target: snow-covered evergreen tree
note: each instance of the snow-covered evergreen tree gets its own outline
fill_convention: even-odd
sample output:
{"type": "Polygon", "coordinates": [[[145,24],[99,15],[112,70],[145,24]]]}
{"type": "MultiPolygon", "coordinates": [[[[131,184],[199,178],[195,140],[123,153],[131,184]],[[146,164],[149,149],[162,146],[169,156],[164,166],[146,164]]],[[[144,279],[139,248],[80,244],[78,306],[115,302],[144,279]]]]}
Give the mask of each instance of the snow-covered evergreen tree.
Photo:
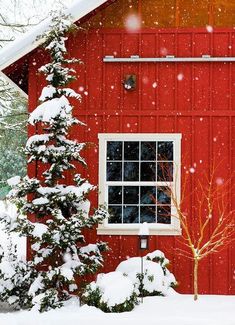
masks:
{"type": "Polygon", "coordinates": [[[44,74],[48,83],[43,89],[39,99],[41,103],[31,114],[29,118],[29,123],[36,126],[38,133],[30,137],[26,145],[26,153],[29,157],[29,163],[36,162],[45,166],[44,172],[37,178],[21,177],[15,177],[8,182],[12,187],[9,197],[18,206],[18,216],[11,228],[29,239],[32,252],[32,262],[37,270],[37,275],[29,290],[29,294],[32,298],[33,305],[38,305],[40,311],[60,306],[62,301],[69,298],[70,293],[77,290],[76,279],[86,274],[96,272],[103,262],[102,253],[107,247],[104,242],[86,243],[84,235],[84,229],[91,228],[106,217],[106,210],[99,208],[91,215],[90,210],[90,203],[87,197],[89,192],[95,188],[86,180],[76,173],[74,161],[86,166],[86,164],[80,153],[86,144],[69,139],[68,134],[71,126],[78,124],[83,127],[83,123],[73,117],[70,99],[74,98],[80,101],[80,95],[66,85],[75,79],[75,72],[69,65],[81,62],[78,59],[66,59],[66,35],[74,28],[68,17],[53,18],[50,30],[43,35],[45,39],[45,47],[51,58],[50,62],[39,69],[44,74]],[[73,181],[70,185],[64,176],[68,170],[73,177],[73,181]],[[41,134],[39,130],[43,130],[41,134]]]}

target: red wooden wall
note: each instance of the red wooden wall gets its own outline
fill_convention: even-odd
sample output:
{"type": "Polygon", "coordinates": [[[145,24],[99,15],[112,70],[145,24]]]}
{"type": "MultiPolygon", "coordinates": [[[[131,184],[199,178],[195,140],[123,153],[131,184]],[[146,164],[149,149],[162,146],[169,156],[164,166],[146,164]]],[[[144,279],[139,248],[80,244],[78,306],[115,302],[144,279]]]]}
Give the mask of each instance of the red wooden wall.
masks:
{"type": "MultiPolygon", "coordinates": [[[[69,50],[71,55],[81,58],[85,64],[76,67],[78,78],[73,87],[83,94],[83,103],[75,108],[75,114],[83,121],[87,123],[87,128],[75,128],[72,133],[72,137],[96,144],[84,152],[88,165],[87,173],[92,184],[98,184],[98,142],[97,133],[130,132],[182,133],[182,172],[185,166],[196,166],[196,172],[189,177],[188,190],[192,189],[205,172],[209,175],[212,163],[220,164],[217,173],[220,178],[228,178],[235,169],[235,115],[234,111],[235,97],[235,64],[229,63],[102,63],[104,55],[114,55],[120,57],[126,57],[137,54],[144,57],[156,57],[170,55],[185,57],[207,55],[218,56],[235,56],[235,33],[233,29],[215,29],[210,34],[205,28],[197,29],[149,29],[145,29],[138,33],[129,34],[123,29],[92,30],[88,32],[81,32],[69,39],[69,50]],[[137,74],[137,89],[131,93],[123,90],[122,81],[126,74],[137,74]]],[[[235,294],[235,246],[205,260],[201,264],[199,278],[199,289],[201,293],[228,294],[235,294]]],[[[150,251],[160,248],[172,262],[172,270],[180,283],[179,291],[185,293],[192,292],[192,265],[188,260],[175,254],[174,248],[179,245],[175,236],[150,236],[150,251]]],[[[137,240],[137,236],[99,236],[101,240],[107,241],[112,249],[107,255],[105,271],[114,270],[118,263],[129,256],[139,255],[137,240]]],[[[34,108],[41,91],[43,77],[38,75],[36,71],[43,61],[40,50],[31,57],[29,79],[30,109],[34,108]]],[[[186,203],[189,212],[193,214],[192,223],[197,221],[194,207],[195,201],[194,197],[186,203]]],[[[235,201],[229,192],[230,208],[235,208],[235,201]]],[[[93,195],[93,201],[97,205],[97,195],[93,195]]],[[[34,173],[34,165],[29,172],[34,173]]],[[[95,231],[89,236],[96,236],[95,231]]]]}

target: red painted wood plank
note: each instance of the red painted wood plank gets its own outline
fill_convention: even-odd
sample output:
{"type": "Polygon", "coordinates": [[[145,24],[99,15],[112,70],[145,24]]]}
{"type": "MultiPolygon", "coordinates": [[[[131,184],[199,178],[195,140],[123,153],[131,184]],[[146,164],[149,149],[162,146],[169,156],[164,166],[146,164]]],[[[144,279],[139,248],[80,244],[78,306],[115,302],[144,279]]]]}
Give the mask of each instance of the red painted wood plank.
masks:
{"type": "MultiPolygon", "coordinates": [[[[187,183],[187,192],[191,191],[204,172],[209,176],[210,165],[213,161],[217,162],[224,161],[224,165],[220,168],[218,176],[223,177],[229,176],[228,169],[235,170],[235,121],[234,117],[235,97],[234,64],[213,63],[183,64],[103,64],[102,55],[127,56],[138,54],[145,56],[163,56],[167,55],[198,56],[209,54],[221,56],[234,54],[235,37],[233,29],[214,29],[212,34],[205,32],[205,29],[147,29],[139,34],[128,34],[122,30],[107,29],[93,30],[87,33],[79,32],[69,43],[70,53],[83,59],[85,64],[76,66],[78,79],[74,84],[76,91],[83,87],[89,93],[75,110],[76,115],[88,124],[86,128],[76,127],[71,131],[71,137],[83,141],[95,143],[83,151],[89,167],[86,171],[77,165],[77,171],[90,178],[91,183],[98,184],[98,132],[122,132],[126,133],[141,132],[182,133],[182,182],[184,182],[189,167],[195,167],[195,173],[189,176],[187,183]],[[122,84],[123,77],[128,74],[137,74],[137,89],[132,92],[124,91],[122,84]],[[184,77],[179,81],[179,73],[184,77]]],[[[199,288],[202,293],[235,293],[235,280],[233,271],[235,264],[234,247],[202,263],[200,269],[199,288]]],[[[150,236],[150,250],[162,249],[172,261],[175,274],[180,283],[179,292],[192,292],[192,263],[176,253],[175,248],[182,247],[174,236],[150,236]]],[[[99,236],[103,241],[108,241],[112,250],[106,254],[107,263],[104,271],[113,271],[122,259],[141,254],[138,249],[137,236],[99,236]]],[[[43,78],[36,75],[36,66],[30,65],[30,111],[34,108],[44,83],[43,78]]],[[[189,212],[192,224],[196,221],[195,196],[191,199],[187,199],[183,207],[189,212]]],[[[92,204],[97,205],[99,193],[95,192],[91,195],[92,204]]],[[[231,204],[235,209],[235,194],[230,192],[231,204]]],[[[88,235],[95,241],[95,231],[88,235]]],[[[34,133],[35,129],[29,129],[29,135],[34,133]]],[[[36,173],[34,168],[28,173],[36,173]]]]}

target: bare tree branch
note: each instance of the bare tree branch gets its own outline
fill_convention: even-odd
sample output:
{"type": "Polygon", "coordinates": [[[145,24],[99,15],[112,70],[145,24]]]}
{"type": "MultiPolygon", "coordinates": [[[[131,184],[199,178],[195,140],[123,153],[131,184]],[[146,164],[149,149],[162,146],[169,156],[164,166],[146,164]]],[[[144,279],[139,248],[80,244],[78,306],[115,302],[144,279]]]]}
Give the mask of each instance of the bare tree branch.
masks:
{"type": "MultiPolygon", "coordinates": [[[[206,173],[198,180],[196,185],[191,193],[187,193],[186,189],[188,182],[189,173],[186,172],[184,183],[182,189],[182,194],[180,202],[176,194],[177,192],[173,185],[169,185],[169,182],[165,181],[165,186],[168,190],[168,196],[170,196],[172,204],[176,210],[176,215],[170,215],[174,218],[178,218],[183,231],[181,243],[185,249],[177,248],[176,252],[188,259],[193,260],[194,264],[194,299],[197,300],[198,296],[198,272],[199,262],[210,254],[216,253],[224,249],[234,241],[235,227],[234,216],[235,210],[230,210],[230,201],[228,197],[229,191],[233,191],[235,184],[231,185],[231,181],[232,177],[220,182],[216,182],[216,173],[219,167],[212,164],[209,178],[206,173]],[[191,214],[185,213],[183,208],[185,201],[189,200],[191,197],[195,197],[195,207],[191,214]],[[196,221],[191,227],[191,221],[196,221]]],[[[166,170],[161,173],[168,176],[165,178],[169,180],[169,175],[167,175],[166,170]]]]}

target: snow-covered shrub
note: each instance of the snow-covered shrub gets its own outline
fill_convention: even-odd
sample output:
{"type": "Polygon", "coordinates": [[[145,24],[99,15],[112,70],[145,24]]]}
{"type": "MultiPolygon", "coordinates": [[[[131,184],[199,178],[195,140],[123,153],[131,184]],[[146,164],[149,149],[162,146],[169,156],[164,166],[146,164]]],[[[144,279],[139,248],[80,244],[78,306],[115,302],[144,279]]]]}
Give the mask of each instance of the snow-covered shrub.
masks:
{"type": "Polygon", "coordinates": [[[124,275],[120,272],[112,272],[105,274],[99,274],[96,282],[93,282],[88,285],[87,286],[83,295],[82,298],[83,303],[99,308],[105,312],[121,312],[130,311],[138,304],[137,297],[137,291],[134,284],[128,277],[124,275]]]}
{"type": "Polygon", "coordinates": [[[169,287],[175,288],[178,284],[176,280],[174,275],[168,270],[167,266],[168,266],[170,262],[165,256],[163,252],[159,250],[156,250],[151,253],[148,253],[145,257],[147,261],[150,261],[158,263],[161,266],[164,273],[165,279],[166,282],[169,287]]]}
{"type": "Polygon", "coordinates": [[[16,217],[16,209],[11,204],[0,202],[0,274],[0,302],[4,303],[5,307],[7,308],[11,307],[15,309],[28,308],[31,306],[31,298],[28,294],[29,289],[36,276],[36,272],[31,262],[25,261],[25,253],[24,248],[25,241],[21,241],[15,234],[11,233],[11,226],[16,217]]]}
{"type": "Polygon", "coordinates": [[[58,290],[55,289],[55,288],[51,288],[36,296],[32,299],[32,303],[34,310],[36,310],[40,312],[44,312],[49,310],[51,309],[55,309],[63,306],[63,302],[68,299],[66,291],[65,294],[64,301],[61,296],[60,298],[58,295],[58,290]]]}
{"type": "Polygon", "coordinates": [[[11,244],[12,243],[9,237],[9,244],[6,250],[1,250],[0,255],[0,301],[11,306],[15,309],[30,308],[32,304],[32,299],[28,293],[31,285],[33,281],[36,276],[36,271],[32,266],[32,262],[27,262],[19,259],[16,253],[16,246],[11,244]]]}
{"type": "Polygon", "coordinates": [[[133,283],[137,285],[139,292],[145,296],[154,295],[160,295],[164,296],[168,294],[169,287],[173,287],[177,284],[174,275],[167,270],[167,265],[169,262],[161,251],[157,250],[153,252],[146,255],[143,259],[143,275],[141,272],[141,257],[134,257],[120,263],[115,270],[121,272],[126,275],[131,279],[133,283]]]}
{"type": "Polygon", "coordinates": [[[11,231],[11,226],[15,221],[17,217],[17,207],[13,204],[12,204],[7,200],[0,201],[0,246],[2,246],[3,250],[8,251],[8,247],[12,244],[9,243],[9,238],[11,241],[13,246],[16,246],[16,254],[19,260],[21,260],[25,261],[26,259],[26,238],[24,237],[20,237],[18,233],[12,232],[11,231]]]}

